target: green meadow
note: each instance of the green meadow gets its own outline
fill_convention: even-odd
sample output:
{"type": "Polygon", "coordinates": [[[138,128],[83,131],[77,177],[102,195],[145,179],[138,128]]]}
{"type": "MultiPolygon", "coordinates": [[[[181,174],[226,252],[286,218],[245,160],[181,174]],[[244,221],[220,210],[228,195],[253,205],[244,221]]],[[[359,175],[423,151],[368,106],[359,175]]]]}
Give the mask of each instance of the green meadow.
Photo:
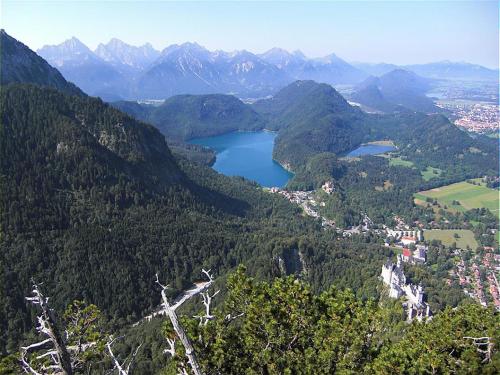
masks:
{"type": "Polygon", "coordinates": [[[459,229],[455,230],[442,230],[434,229],[432,230],[424,230],[424,240],[429,241],[435,240],[439,240],[446,246],[451,246],[454,242],[458,248],[466,249],[468,245],[473,251],[479,246],[478,243],[474,237],[474,233],[470,230],[463,230],[459,229]],[[457,238],[455,237],[455,233],[459,237],[457,238]]]}
{"type": "Polygon", "coordinates": [[[420,201],[424,201],[429,197],[438,201],[442,207],[445,205],[450,209],[460,211],[464,211],[476,208],[487,208],[494,213],[499,213],[499,191],[495,189],[491,189],[482,185],[480,186],[471,184],[465,181],[421,192],[415,194],[415,198],[420,201]],[[458,201],[461,205],[453,205],[453,201],[458,201]]]}

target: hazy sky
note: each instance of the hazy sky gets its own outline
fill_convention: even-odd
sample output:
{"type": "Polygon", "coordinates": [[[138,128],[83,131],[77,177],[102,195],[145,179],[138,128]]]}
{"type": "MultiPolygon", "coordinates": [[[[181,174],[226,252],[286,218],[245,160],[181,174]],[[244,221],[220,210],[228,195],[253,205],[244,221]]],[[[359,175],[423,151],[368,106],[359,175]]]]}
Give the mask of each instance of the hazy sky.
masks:
{"type": "Polygon", "coordinates": [[[333,53],[349,61],[388,62],[400,64],[419,63],[442,60],[466,61],[498,68],[499,28],[499,6],[497,1],[398,1],[382,2],[374,1],[284,2],[244,1],[236,2],[100,1],[39,1],[1,0],[1,27],[34,50],[46,44],[57,44],[74,35],[93,49],[101,42],[107,42],[112,36],[134,45],[150,42],[159,50],[170,44],[195,41],[208,48],[229,50],[244,49],[258,53],[277,46],[290,50],[300,49],[311,58],[333,53]]]}

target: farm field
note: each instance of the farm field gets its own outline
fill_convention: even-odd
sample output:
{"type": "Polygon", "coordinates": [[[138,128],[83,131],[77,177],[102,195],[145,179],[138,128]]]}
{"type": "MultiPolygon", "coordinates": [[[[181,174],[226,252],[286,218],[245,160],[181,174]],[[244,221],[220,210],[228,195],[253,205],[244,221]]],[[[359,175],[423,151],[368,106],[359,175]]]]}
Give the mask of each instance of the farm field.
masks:
{"type": "Polygon", "coordinates": [[[474,233],[470,230],[453,229],[451,230],[442,230],[434,229],[432,230],[424,230],[424,240],[429,241],[435,240],[439,240],[446,246],[451,246],[455,242],[458,248],[466,249],[468,245],[474,251],[479,245],[474,237],[474,233]],[[458,238],[453,237],[457,233],[458,238]]]}
{"type": "Polygon", "coordinates": [[[464,181],[461,182],[425,191],[421,191],[414,196],[418,203],[425,202],[427,197],[437,200],[441,207],[445,205],[451,210],[464,211],[476,208],[487,208],[494,213],[499,213],[499,191],[482,186],[474,185],[464,181]],[[458,201],[461,205],[453,205],[453,201],[458,201]]]}

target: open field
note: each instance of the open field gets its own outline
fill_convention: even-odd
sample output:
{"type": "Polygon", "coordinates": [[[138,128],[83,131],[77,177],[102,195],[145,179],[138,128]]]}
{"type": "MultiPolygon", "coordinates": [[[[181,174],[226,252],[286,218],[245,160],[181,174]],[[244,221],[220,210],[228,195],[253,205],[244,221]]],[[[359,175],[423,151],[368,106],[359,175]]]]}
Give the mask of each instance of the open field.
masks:
{"type": "Polygon", "coordinates": [[[424,240],[429,241],[435,240],[439,240],[446,246],[451,246],[455,242],[458,248],[462,248],[465,249],[468,245],[473,251],[479,246],[471,230],[442,230],[434,229],[432,230],[424,230],[424,240]],[[457,234],[459,238],[455,238],[453,234],[457,234]]]}
{"type": "Polygon", "coordinates": [[[414,166],[414,163],[410,161],[401,159],[400,157],[390,157],[389,160],[389,165],[392,166],[401,166],[410,168],[414,166]]]}
{"type": "Polygon", "coordinates": [[[387,154],[382,154],[376,155],[383,158],[388,159],[390,167],[391,166],[401,166],[410,168],[414,167],[414,163],[408,160],[403,160],[401,157],[397,156],[397,153],[385,153],[387,154]]]}
{"type": "Polygon", "coordinates": [[[499,213],[499,192],[500,191],[483,186],[473,185],[465,181],[421,192],[415,194],[416,202],[417,203],[425,202],[426,198],[429,197],[433,199],[436,199],[441,206],[445,205],[451,210],[464,211],[476,208],[487,208],[494,213],[499,213]],[[461,205],[453,205],[453,201],[458,201],[461,205]]]}
{"type": "Polygon", "coordinates": [[[438,177],[441,173],[442,171],[439,169],[428,166],[425,171],[421,171],[422,178],[426,181],[428,181],[433,178],[438,177]]]}

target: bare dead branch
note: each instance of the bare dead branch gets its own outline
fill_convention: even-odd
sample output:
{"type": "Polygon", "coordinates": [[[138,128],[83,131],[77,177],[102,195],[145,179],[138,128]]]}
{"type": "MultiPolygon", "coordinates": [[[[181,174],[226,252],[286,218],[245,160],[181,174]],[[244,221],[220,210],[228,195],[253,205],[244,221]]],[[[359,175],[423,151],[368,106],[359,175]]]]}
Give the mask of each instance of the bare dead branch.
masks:
{"type": "Polygon", "coordinates": [[[175,344],[176,340],[174,339],[167,338],[167,341],[170,347],[169,349],[165,349],[164,352],[166,354],[170,354],[172,358],[174,357],[176,353],[175,350],[175,344]]]}
{"type": "Polygon", "coordinates": [[[201,316],[196,316],[194,317],[200,319],[200,324],[205,325],[209,322],[208,321],[213,319],[215,317],[210,313],[210,309],[212,300],[220,291],[218,290],[212,295],[211,295],[207,292],[205,292],[201,293],[202,298],[202,302],[205,307],[205,315],[201,316]]]}
{"type": "Polygon", "coordinates": [[[21,366],[26,373],[29,373],[35,375],[42,375],[42,374],[38,372],[33,368],[31,366],[28,361],[26,357],[27,351],[22,348],[21,349],[21,357],[20,355],[21,366]]]}
{"type": "Polygon", "coordinates": [[[113,338],[113,336],[109,336],[107,343],[105,345],[111,358],[113,362],[114,366],[113,370],[117,370],[119,375],[128,375],[128,374],[136,356],[142,344],[141,344],[131,353],[130,357],[121,363],[119,361],[112,349],[112,347],[116,340],[123,338],[121,337],[113,338]]]}
{"type": "Polygon", "coordinates": [[[467,339],[473,340],[473,345],[477,346],[476,347],[476,350],[481,354],[485,355],[485,357],[482,362],[484,363],[486,362],[490,362],[493,348],[493,342],[492,342],[490,337],[484,336],[486,337],[473,337],[467,336],[462,338],[467,339]],[[486,349],[482,348],[486,347],[486,349]]]}
{"type": "Polygon", "coordinates": [[[26,359],[26,354],[30,351],[44,349],[50,344],[54,347],[47,355],[39,355],[42,357],[50,356],[54,363],[47,368],[53,369],[58,368],[58,372],[67,375],[73,375],[73,368],[71,363],[71,359],[57,326],[55,317],[52,310],[48,304],[49,298],[43,295],[38,284],[33,281],[33,285],[32,296],[26,298],[26,300],[40,307],[41,311],[41,315],[37,317],[38,324],[36,328],[39,333],[48,336],[47,339],[35,344],[22,348],[21,362],[25,371],[33,373],[35,371],[26,359]]]}
{"type": "MultiPolygon", "coordinates": [[[[192,345],[182,326],[179,322],[175,311],[170,304],[167,297],[166,292],[167,287],[160,284],[157,276],[157,282],[162,288],[161,292],[162,300],[162,305],[165,312],[168,316],[176,333],[184,347],[188,361],[195,375],[203,375],[203,373],[195,355],[193,346],[192,345]]],[[[205,271],[203,272],[206,273],[210,280],[212,280],[209,272],[205,271]]]]}

